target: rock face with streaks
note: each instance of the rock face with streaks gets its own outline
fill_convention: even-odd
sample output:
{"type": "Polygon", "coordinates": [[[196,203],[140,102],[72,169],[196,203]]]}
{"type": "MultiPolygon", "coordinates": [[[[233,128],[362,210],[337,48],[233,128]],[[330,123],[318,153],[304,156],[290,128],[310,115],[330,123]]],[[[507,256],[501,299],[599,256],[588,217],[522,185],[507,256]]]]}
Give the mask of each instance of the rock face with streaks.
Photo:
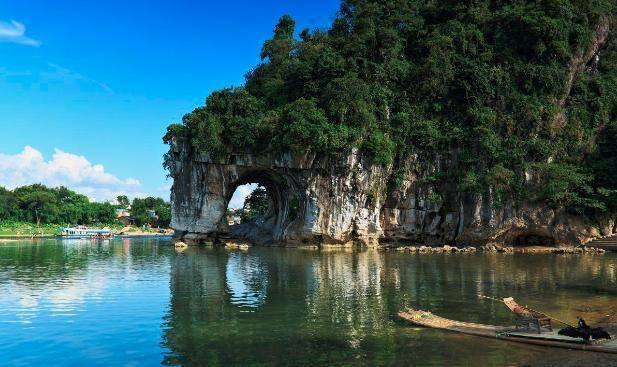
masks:
{"type": "MultiPolygon", "coordinates": [[[[582,244],[597,236],[617,232],[613,218],[598,226],[590,226],[581,219],[539,204],[515,204],[510,201],[498,203],[490,188],[482,194],[466,194],[453,187],[435,184],[431,178],[448,170],[448,163],[437,157],[428,162],[415,156],[409,157],[402,174],[394,175],[390,168],[369,164],[357,151],[338,159],[319,159],[310,154],[297,156],[291,154],[271,155],[256,155],[245,153],[229,153],[223,160],[213,160],[208,155],[194,152],[188,142],[176,139],[171,146],[165,162],[174,181],[172,189],[172,225],[178,239],[189,243],[214,242],[232,238],[245,239],[258,244],[308,245],[321,244],[407,245],[412,244],[442,245],[449,244],[478,246],[488,244],[512,246],[518,244],[572,246],[582,244]],[[228,226],[226,216],[227,206],[236,188],[247,183],[259,183],[266,188],[271,202],[267,214],[252,223],[228,226]]],[[[528,174],[529,185],[533,185],[533,174],[528,174]]]]}

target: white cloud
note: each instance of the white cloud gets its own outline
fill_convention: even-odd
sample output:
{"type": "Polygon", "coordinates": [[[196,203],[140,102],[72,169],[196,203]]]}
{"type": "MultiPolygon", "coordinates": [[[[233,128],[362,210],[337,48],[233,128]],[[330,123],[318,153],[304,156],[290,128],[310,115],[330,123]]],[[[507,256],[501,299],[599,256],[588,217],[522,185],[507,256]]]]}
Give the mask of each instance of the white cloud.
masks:
{"type": "Polygon", "coordinates": [[[46,71],[41,72],[40,75],[42,81],[59,81],[66,84],[79,83],[83,83],[93,85],[99,88],[105,92],[111,94],[115,92],[106,84],[85,76],[79,73],[56,64],[50,63],[48,65],[50,69],[46,71]]]}
{"type": "Polygon", "coordinates": [[[257,188],[258,184],[247,184],[238,187],[234,193],[232,197],[228,206],[232,209],[239,209],[243,207],[245,199],[249,195],[257,188]]]}
{"type": "Polygon", "coordinates": [[[111,200],[119,195],[138,196],[143,197],[147,195],[141,191],[142,187],[141,183],[133,178],[121,179],[105,171],[104,167],[99,164],[93,164],[84,157],[56,149],[51,160],[46,161],[42,153],[27,145],[22,152],[14,155],[0,154],[0,185],[12,189],[16,187],[36,183],[41,183],[52,187],[64,186],[86,195],[97,201],[111,200]]]}
{"type": "Polygon", "coordinates": [[[13,20],[9,21],[0,21],[0,42],[9,42],[24,45],[37,47],[42,43],[29,37],[25,36],[26,28],[24,24],[13,20]]]}
{"type": "Polygon", "coordinates": [[[78,72],[56,64],[50,63],[40,66],[40,70],[30,71],[32,70],[11,70],[0,65],[0,81],[5,80],[11,82],[29,85],[33,83],[46,90],[51,86],[76,86],[82,91],[87,90],[91,91],[95,90],[104,92],[108,94],[115,94],[114,90],[107,84],[84,75],[78,72]]]}

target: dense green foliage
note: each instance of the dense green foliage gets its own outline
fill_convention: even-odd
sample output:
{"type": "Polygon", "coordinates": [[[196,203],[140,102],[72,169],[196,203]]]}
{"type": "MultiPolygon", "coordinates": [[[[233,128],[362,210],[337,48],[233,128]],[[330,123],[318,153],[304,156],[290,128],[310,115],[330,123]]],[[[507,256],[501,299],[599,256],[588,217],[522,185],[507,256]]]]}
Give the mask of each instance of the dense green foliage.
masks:
{"type": "Polygon", "coordinates": [[[161,198],[148,197],[143,199],[139,198],[134,198],[131,206],[130,213],[135,218],[137,226],[147,224],[160,227],[168,227],[171,220],[171,209],[170,204],[161,198]],[[148,210],[154,210],[156,216],[154,219],[148,215],[148,210]]]}
{"type": "Polygon", "coordinates": [[[556,207],[566,207],[577,212],[594,213],[616,210],[617,135],[617,42],[613,31],[591,62],[572,69],[572,60],[589,52],[598,24],[608,18],[614,27],[617,4],[614,0],[532,0],[510,1],[344,0],[330,30],[302,31],[297,38],[294,20],[284,15],[275,27],[273,38],[264,43],[261,55],[263,62],[247,73],[245,86],[214,91],[207,99],[205,105],[186,115],[181,124],[171,124],[164,139],[168,143],[175,136],[189,137],[195,148],[219,158],[229,149],[263,152],[291,150],[297,152],[313,151],[321,156],[343,153],[356,146],[377,164],[392,164],[395,182],[403,160],[413,153],[432,162],[437,154],[452,164],[445,177],[436,177],[436,181],[448,182],[468,192],[480,192],[490,185],[499,197],[543,200],[556,207]],[[546,186],[540,193],[529,193],[525,186],[525,172],[533,172],[542,177],[546,186]],[[567,82],[571,72],[576,71],[571,89],[567,82]]]}
{"type": "Polygon", "coordinates": [[[258,186],[253,192],[246,197],[243,208],[241,211],[241,222],[245,223],[253,221],[267,213],[270,203],[266,189],[262,186],[258,186]]]}
{"type": "Polygon", "coordinates": [[[144,199],[134,198],[131,204],[126,196],[117,197],[120,205],[113,205],[107,202],[101,203],[90,201],[88,197],[77,193],[64,187],[50,188],[40,184],[35,184],[16,188],[12,192],[0,186],[0,223],[4,223],[1,227],[10,232],[12,227],[16,232],[23,232],[20,228],[30,224],[43,226],[48,225],[56,226],[61,225],[120,225],[116,216],[116,209],[130,207],[131,215],[135,217],[136,224],[140,225],[147,224],[164,227],[168,227],[171,219],[171,205],[160,198],[149,197],[144,199]],[[154,210],[157,218],[149,218],[147,210],[154,210]]]}
{"type": "Polygon", "coordinates": [[[74,192],[64,187],[52,188],[37,184],[19,187],[12,191],[0,187],[0,221],[20,221],[40,224],[51,223],[76,224],[84,225],[91,224],[109,224],[116,221],[115,207],[108,203],[100,203],[92,202],[85,196],[74,192]]]}

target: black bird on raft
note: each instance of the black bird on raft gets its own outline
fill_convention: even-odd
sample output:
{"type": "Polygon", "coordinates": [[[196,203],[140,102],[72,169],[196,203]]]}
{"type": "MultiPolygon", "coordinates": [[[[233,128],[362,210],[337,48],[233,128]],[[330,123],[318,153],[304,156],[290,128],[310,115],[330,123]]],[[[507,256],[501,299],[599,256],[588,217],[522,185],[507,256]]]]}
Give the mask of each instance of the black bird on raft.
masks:
{"type": "Polygon", "coordinates": [[[587,325],[584,319],[579,318],[578,327],[576,328],[569,326],[560,330],[557,334],[577,338],[582,338],[587,342],[591,339],[595,340],[600,339],[611,339],[611,337],[602,327],[592,328],[587,325]]]}

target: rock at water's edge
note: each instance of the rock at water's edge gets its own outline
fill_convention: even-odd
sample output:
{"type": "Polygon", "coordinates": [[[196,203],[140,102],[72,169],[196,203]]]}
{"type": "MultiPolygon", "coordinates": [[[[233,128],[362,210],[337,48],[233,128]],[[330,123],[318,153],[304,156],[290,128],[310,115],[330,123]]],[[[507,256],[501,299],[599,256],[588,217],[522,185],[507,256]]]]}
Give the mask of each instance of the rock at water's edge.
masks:
{"type": "MultiPolygon", "coordinates": [[[[352,243],[365,245],[422,243],[433,246],[449,243],[459,246],[487,246],[488,251],[521,244],[529,239],[545,242],[547,246],[579,246],[600,235],[617,228],[609,226],[616,221],[608,218],[603,225],[594,226],[587,224],[580,218],[544,205],[531,203],[516,204],[511,200],[497,204],[491,187],[481,194],[464,192],[445,183],[436,184],[428,178],[447,173],[449,163],[437,156],[430,162],[411,155],[404,164],[406,168],[396,187],[392,185],[392,168],[369,164],[356,150],[348,156],[337,159],[318,159],[312,154],[259,156],[243,153],[229,153],[225,159],[217,161],[204,154],[194,152],[187,141],[174,141],[165,160],[174,181],[172,189],[172,225],[179,240],[193,244],[224,242],[224,238],[238,238],[265,245],[279,244],[302,245],[340,245],[352,243]],[[226,218],[227,205],[235,189],[241,184],[257,182],[267,189],[271,202],[268,212],[257,222],[229,227],[226,218]]],[[[420,247],[418,251],[429,251],[420,247]]]]}

